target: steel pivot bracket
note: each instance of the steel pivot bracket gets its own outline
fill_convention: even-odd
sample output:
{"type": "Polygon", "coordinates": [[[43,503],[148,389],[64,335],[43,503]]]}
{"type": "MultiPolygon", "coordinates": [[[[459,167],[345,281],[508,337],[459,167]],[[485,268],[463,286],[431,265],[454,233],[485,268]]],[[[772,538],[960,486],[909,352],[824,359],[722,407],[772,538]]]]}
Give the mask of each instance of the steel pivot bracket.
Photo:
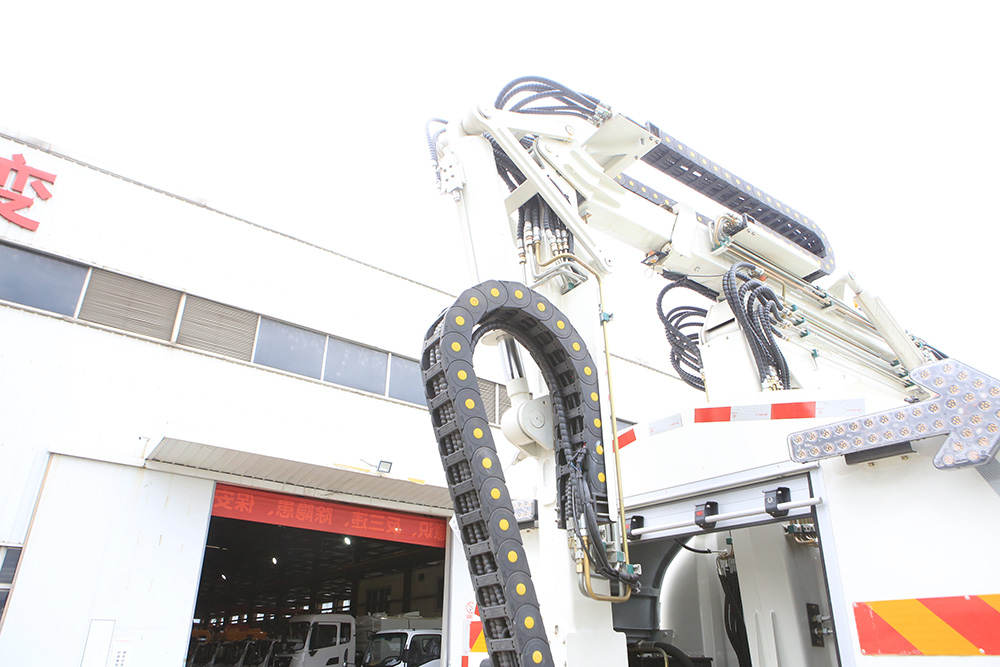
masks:
{"type": "Polygon", "coordinates": [[[700,528],[705,530],[712,529],[716,525],[716,521],[708,521],[708,517],[718,514],[718,503],[714,501],[708,501],[705,503],[696,505],[694,516],[695,524],[700,528]]]}
{"type": "Polygon", "coordinates": [[[776,489],[764,491],[765,501],[765,511],[773,517],[778,518],[783,517],[788,515],[788,509],[782,510],[777,509],[778,504],[792,501],[789,487],[777,487],[776,489]]]}

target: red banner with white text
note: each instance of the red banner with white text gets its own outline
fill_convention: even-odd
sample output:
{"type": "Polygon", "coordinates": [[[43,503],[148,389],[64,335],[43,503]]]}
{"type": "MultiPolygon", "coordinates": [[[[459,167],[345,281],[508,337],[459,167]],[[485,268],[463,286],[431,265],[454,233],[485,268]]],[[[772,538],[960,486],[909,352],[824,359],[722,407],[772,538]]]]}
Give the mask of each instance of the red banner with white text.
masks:
{"type": "Polygon", "coordinates": [[[357,506],[218,483],[216,487],[212,515],[216,516],[289,527],[302,528],[332,533],[444,548],[447,522],[441,518],[414,515],[361,506],[357,506]]]}

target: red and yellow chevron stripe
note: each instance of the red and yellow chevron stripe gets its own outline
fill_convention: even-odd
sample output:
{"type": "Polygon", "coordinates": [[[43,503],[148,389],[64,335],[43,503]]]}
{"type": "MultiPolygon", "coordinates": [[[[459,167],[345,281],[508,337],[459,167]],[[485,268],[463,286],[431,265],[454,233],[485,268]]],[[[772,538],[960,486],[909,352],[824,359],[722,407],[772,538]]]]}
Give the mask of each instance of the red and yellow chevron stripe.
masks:
{"type": "Polygon", "coordinates": [[[864,655],[1000,655],[1000,594],[993,595],[942,597],[853,603],[861,651],[864,655]]]}

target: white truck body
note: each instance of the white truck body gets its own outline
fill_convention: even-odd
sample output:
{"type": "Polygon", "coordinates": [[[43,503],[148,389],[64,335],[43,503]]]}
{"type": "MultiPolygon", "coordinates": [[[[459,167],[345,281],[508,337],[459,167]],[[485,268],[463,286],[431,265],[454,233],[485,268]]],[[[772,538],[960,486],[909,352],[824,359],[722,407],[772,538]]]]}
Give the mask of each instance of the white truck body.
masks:
{"type": "Polygon", "coordinates": [[[366,614],[356,617],[356,654],[359,658],[364,656],[370,640],[373,635],[384,630],[403,629],[423,629],[440,630],[442,623],[442,618],[427,618],[414,614],[406,614],[394,616],[383,614],[366,614]]]}
{"type": "Polygon", "coordinates": [[[544,79],[527,77],[509,83],[493,106],[480,106],[430,137],[442,189],[455,200],[475,282],[428,329],[422,366],[432,420],[455,504],[454,541],[470,567],[453,558],[446,614],[449,665],[489,651],[495,663],[567,667],[665,664],[672,650],[717,667],[798,665],[841,667],[921,661],[926,667],[954,664],[958,656],[1000,656],[1000,574],[980,562],[956,536],[973,536],[979,555],[1000,549],[995,517],[1000,509],[1000,380],[947,356],[900,326],[853,274],[839,275],[828,237],[813,221],[651,125],[640,126],[596,100],[544,79]],[[611,274],[613,260],[624,258],[640,271],[662,275],[677,292],[694,298],[668,313],[659,310],[676,375],[644,364],[642,358],[662,357],[665,346],[608,345],[612,309],[625,321],[643,286],[611,274]],[[504,440],[495,444],[481,407],[472,354],[478,344],[498,344],[513,408],[502,418],[504,440]],[[652,179],[667,175],[711,198],[706,216],[624,173],[627,168],[652,179]],[[633,428],[616,426],[614,391],[630,405],[633,428]],[[523,367],[504,335],[529,353],[535,365],[523,367]],[[517,447],[518,467],[505,466],[512,445],[517,447]],[[497,187],[498,172],[510,194],[497,187]]]}
{"type": "Polygon", "coordinates": [[[440,628],[429,629],[398,628],[389,630],[383,630],[372,635],[361,662],[361,667],[440,667],[442,636],[440,628]]]}
{"type": "Polygon", "coordinates": [[[273,667],[319,667],[355,665],[355,620],[349,614],[321,614],[298,615],[289,619],[289,633],[282,643],[282,650],[276,652],[272,663],[273,667]]]}

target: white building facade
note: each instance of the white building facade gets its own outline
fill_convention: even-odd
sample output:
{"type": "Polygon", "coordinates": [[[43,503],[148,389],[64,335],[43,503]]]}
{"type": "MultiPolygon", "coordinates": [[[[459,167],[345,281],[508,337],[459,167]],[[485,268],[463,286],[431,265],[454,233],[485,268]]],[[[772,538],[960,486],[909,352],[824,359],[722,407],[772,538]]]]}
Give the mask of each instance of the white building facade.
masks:
{"type": "Polygon", "coordinates": [[[181,664],[186,653],[216,484],[343,503],[438,520],[437,535],[450,507],[423,399],[417,361],[425,325],[453,296],[87,165],[11,135],[0,139],[0,165],[7,165],[0,224],[0,424],[0,556],[3,564],[0,651],[4,664],[181,664]],[[378,473],[378,462],[391,463],[390,473],[378,473]]]}

